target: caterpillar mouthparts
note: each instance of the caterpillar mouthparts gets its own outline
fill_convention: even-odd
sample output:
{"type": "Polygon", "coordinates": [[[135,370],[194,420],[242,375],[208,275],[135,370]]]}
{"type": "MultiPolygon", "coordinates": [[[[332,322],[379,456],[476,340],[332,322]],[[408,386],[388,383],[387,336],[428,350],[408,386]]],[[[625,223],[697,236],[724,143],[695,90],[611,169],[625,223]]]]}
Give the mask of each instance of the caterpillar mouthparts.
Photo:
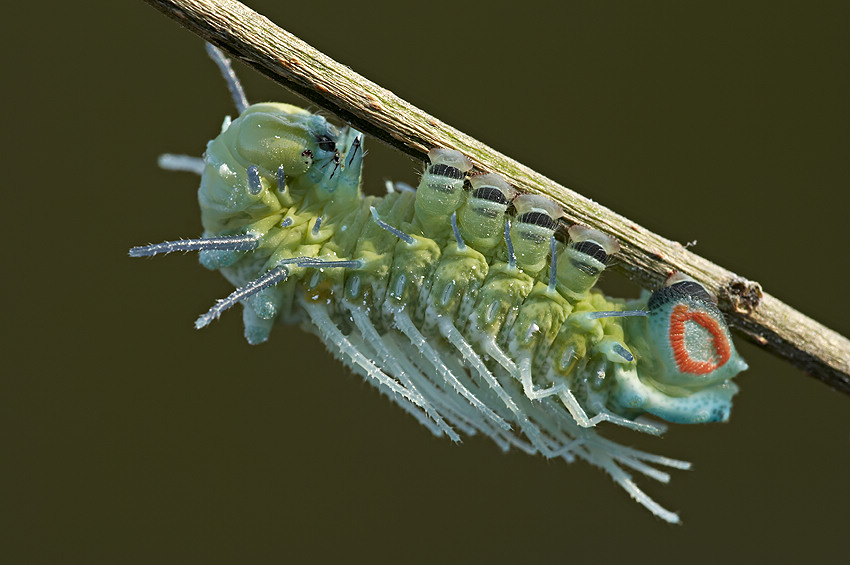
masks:
{"type": "Polygon", "coordinates": [[[203,267],[221,272],[237,289],[196,319],[198,329],[241,302],[246,339],[253,344],[266,341],[275,323],[298,323],[321,339],[333,355],[388,396],[433,433],[459,442],[462,434],[484,433],[505,451],[512,447],[569,462],[579,458],[599,467],[643,506],[670,523],[679,519],[640,490],[625,470],[629,468],[666,483],[670,475],[652,465],[687,470],[689,463],[631,449],[604,438],[596,431],[603,422],[659,436],[667,427],[647,414],[676,424],[727,421],[736,387],[730,380],[747,366],[737,353],[724,320],[705,288],[684,276],[672,277],[665,286],[634,301],[607,297],[593,287],[619,247],[614,237],[583,226],[571,226],[566,244],[554,234],[563,210],[545,197],[520,194],[497,173],[476,174],[467,156],[450,149],[433,148],[416,191],[392,183],[383,198],[362,195],[363,135],[350,128],[337,129],[322,117],[287,104],[265,103],[249,105],[226,57],[211,44],[206,47],[228,82],[240,115],[224,122],[220,135],[208,143],[203,158],[163,155],[160,167],[198,173],[203,237],[131,248],[131,257],[198,250],[203,267]]]}

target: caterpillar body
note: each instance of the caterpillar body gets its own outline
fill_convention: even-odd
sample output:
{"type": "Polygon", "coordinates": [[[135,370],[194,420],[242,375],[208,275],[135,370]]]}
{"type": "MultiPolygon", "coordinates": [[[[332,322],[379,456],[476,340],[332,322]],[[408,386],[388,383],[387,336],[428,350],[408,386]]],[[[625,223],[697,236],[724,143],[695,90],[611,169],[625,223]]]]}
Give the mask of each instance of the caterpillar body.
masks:
{"type": "Polygon", "coordinates": [[[224,121],[221,134],[207,145],[203,159],[163,155],[162,167],[201,173],[199,193],[204,237],[132,248],[133,257],[196,249],[205,268],[220,271],[237,289],[196,320],[198,329],[241,302],[246,339],[252,344],[267,341],[274,323],[299,323],[319,337],[336,357],[383,392],[436,435],[459,441],[462,434],[484,433],[499,445],[570,462],[579,458],[603,469],[636,500],[662,519],[675,523],[679,519],[640,490],[625,468],[666,483],[670,475],[654,466],[687,469],[688,463],[622,446],[601,436],[596,429],[604,422],[659,436],[666,426],[644,416],[651,415],[676,424],[727,421],[736,386],[729,380],[747,367],[735,349],[721,313],[704,287],[682,275],[672,275],[665,286],[634,301],[607,297],[593,287],[610,258],[619,250],[616,239],[585,226],[572,225],[566,245],[554,237],[561,207],[541,196],[519,195],[500,175],[474,173],[468,159],[457,151],[433,148],[417,189],[392,184],[384,197],[363,196],[359,186],[364,152],[362,135],[350,128],[339,130],[322,117],[290,105],[273,103],[248,105],[224,55],[212,46],[207,48],[228,79],[241,115],[224,121]]]}

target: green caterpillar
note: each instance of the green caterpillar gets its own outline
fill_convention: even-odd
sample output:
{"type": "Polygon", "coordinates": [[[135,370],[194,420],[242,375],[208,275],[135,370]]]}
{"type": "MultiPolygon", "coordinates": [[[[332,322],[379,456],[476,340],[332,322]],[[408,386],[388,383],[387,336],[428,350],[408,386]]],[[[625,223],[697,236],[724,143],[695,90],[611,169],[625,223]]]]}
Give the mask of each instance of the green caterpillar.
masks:
{"type": "Polygon", "coordinates": [[[650,464],[686,469],[690,464],[625,447],[599,436],[596,426],[603,421],[658,436],[666,426],[643,418],[649,414],[677,424],[727,421],[736,386],[729,380],[747,366],[737,354],[722,316],[704,287],[682,275],[673,275],[664,287],[635,301],[610,298],[593,288],[619,244],[610,236],[580,225],[571,226],[567,245],[556,240],[555,230],[562,208],[542,196],[520,195],[497,174],[474,174],[470,160],[455,150],[433,149],[416,191],[393,185],[384,197],[363,196],[360,189],[363,137],[352,129],[338,130],[322,117],[290,105],[271,103],[248,105],[225,57],[211,45],[208,49],[227,77],[241,115],[234,120],[226,119],[219,136],[208,143],[203,159],[163,155],[161,166],[201,173],[200,200],[204,237],[132,248],[133,257],[196,249],[205,268],[219,271],[238,288],[197,320],[196,327],[204,327],[230,307],[242,303],[246,339],[253,344],[266,341],[275,322],[298,323],[319,336],[334,355],[381,390],[435,434],[459,441],[462,434],[484,433],[505,450],[511,447],[569,461],[579,458],[602,468],[636,500],[665,521],[677,522],[679,516],[663,508],[639,489],[623,468],[629,468],[666,483],[670,477],[650,464]]]}

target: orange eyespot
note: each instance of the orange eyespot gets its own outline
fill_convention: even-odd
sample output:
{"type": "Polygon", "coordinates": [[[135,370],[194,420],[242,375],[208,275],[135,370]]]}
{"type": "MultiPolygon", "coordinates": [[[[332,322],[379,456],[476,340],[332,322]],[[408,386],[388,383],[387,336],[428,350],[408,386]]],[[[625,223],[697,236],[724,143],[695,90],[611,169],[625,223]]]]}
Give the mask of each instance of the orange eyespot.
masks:
{"type": "Polygon", "coordinates": [[[710,373],[722,366],[731,358],[731,348],[729,342],[723,330],[714,318],[704,312],[690,310],[686,305],[681,304],[674,307],[670,318],[669,337],[677,366],[680,372],[701,375],[710,373]],[[685,325],[688,321],[698,324],[705,329],[712,335],[716,361],[700,361],[693,358],[687,349],[685,341],[685,325]]]}

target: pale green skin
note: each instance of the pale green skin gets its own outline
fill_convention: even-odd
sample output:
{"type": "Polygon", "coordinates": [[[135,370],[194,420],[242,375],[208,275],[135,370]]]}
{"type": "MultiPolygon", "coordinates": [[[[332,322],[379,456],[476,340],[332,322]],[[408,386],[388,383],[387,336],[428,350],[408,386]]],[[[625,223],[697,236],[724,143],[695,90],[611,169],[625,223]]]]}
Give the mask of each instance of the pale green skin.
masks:
{"type": "Polygon", "coordinates": [[[676,423],[727,420],[735,386],[728,380],[745,367],[732,346],[732,359],[709,378],[676,372],[660,313],[647,318],[587,318],[589,312],[645,308],[647,297],[633,302],[607,298],[592,288],[598,279],[573,267],[576,251],[559,243],[556,288],[548,288],[550,231],[535,225],[511,223],[517,266],[509,266],[504,236],[505,206],[470,197],[459,180],[446,190],[433,189],[434,177],[427,170],[416,193],[394,192],[382,197],[363,197],[359,188],[359,168],[346,179],[329,178],[327,164],[334,155],[319,148],[316,136],[329,135],[340,141],[340,150],[345,152],[352,139],[345,131],[340,135],[323,118],[284,104],[252,105],[207,147],[199,197],[206,236],[254,233],[263,235],[258,249],[250,252],[203,252],[200,260],[207,268],[218,269],[237,287],[249,283],[282,261],[297,257],[362,260],[361,269],[307,268],[290,265],[289,279],[245,301],[244,317],[247,339],[254,344],[265,340],[275,321],[290,323],[304,320],[303,304],[326,304],[332,317],[344,325],[341,300],[365,309],[379,332],[393,331],[393,313],[404,310],[435,348],[448,347],[436,327],[441,317],[449,317],[472,345],[492,340],[513,357],[530,356],[537,386],[566,383],[590,415],[604,408],[628,419],[647,412],[676,423]],[[373,222],[368,207],[375,206],[382,220],[415,238],[413,244],[406,243],[373,222]],[[256,196],[248,193],[245,169],[253,164],[258,166],[263,189],[256,196]],[[456,211],[465,248],[460,250],[447,219],[456,211]],[[286,190],[278,190],[274,174],[282,163],[287,175],[286,190]],[[618,354],[616,345],[635,356],[631,361],[618,354]],[[322,217],[321,230],[312,233],[317,217],[322,217]],[[279,226],[288,217],[289,227],[279,226]]]}

